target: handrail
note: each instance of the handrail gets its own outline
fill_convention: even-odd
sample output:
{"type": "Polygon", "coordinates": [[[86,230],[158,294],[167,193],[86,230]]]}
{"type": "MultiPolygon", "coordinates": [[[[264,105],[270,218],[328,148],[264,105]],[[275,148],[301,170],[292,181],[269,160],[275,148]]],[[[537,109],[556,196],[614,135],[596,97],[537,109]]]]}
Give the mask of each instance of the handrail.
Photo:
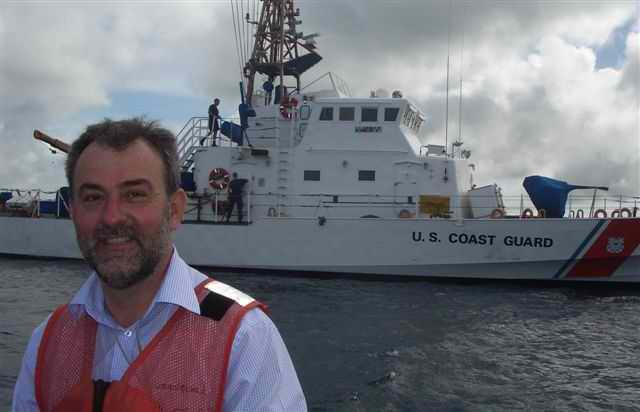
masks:
{"type": "MultiPolygon", "coordinates": [[[[285,196],[275,192],[251,193],[253,206],[266,209],[273,207],[278,211],[277,216],[281,215],[281,208],[304,210],[313,210],[312,214],[317,215],[321,209],[351,209],[355,210],[362,209],[380,210],[399,209],[406,209],[418,216],[420,212],[420,196],[395,195],[391,194],[352,194],[328,193],[289,194],[285,196]]],[[[639,200],[631,197],[624,197],[618,195],[613,203],[611,198],[600,198],[599,203],[609,216],[614,212],[614,216],[627,217],[634,214],[640,217],[639,200]],[[630,212],[619,212],[626,207],[630,212]]],[[[537,212],[531,201],[519,196],[503,196],[505,203],[504,208],[500,208],[509,217],[523,217],[523,210],[530,209],[537,215],[544,212],[537,212]]],[[[468,216],[471,210],[468,206],[463,206],[459,199],[466,195],[448,196],[450,199],[449,214],[458,217],[468,216]]],[[[587,208],[574,197],[571,203],[567,205],[565,217],[579,216],[588,217],[587,208]],[[578,209],[583,212],[577,213],[578,209]]],[[[475,218],[489,217],[495,209],[491,206],[475,206],[473,210],[480,213],[475,218]]],[[[590,201],[590,196],[584,199],[590,201]]]]}
{"type": "MultiPolygon", "coordinates": [[[[185,167],[190,158],[191,154],[195,151],[194,147],[199,147],[201,139],[209,139],[208,117],[198,116],[192,116],[183,126],[176,136],[179,163],[181,167],[185,167]]],[[[237,120],[236,116],[227,118],[220,117],[221,122],[237,120]]],[[[224,137],[222,137],[220,141],[224,141],[224,137]]]]}

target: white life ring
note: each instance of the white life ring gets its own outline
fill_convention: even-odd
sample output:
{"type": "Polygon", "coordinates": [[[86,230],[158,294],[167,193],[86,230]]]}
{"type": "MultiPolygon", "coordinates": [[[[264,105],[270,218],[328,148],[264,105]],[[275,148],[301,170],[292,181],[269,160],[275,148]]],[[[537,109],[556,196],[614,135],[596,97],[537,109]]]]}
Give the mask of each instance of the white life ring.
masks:
{"type": "Polygon", "coordinates": [[[399,212],[398,217],[403,219],[408,218],[413,218],[414,216],[414,214],[410,212],[410,211],[406,209],[403,209],[399,212]]]}
{"type": "Polygon", "coordinates": [[[294,97],[290,98],[284,97],[280,104],[280,113],[283,118],[288,119],[292,119],[293,115],[298,104],[298,100],[294,97]]]}
{"type": "Polygon", "coordinates": [[[497,208],[492,211],[490,217],[493,219],[497,219],[502,218],[506,215],[505,214],[504,210],[500,208],[497,208]]]}
{"type": "Polygon", "coordinates": [[[529,208],[524,209],[524,210],[522,214],[522,218],[532,218],[534,215],[533,210],[529,208]]]}
{"type": "Polygon", "coordinates": [[[601,218],[599,217],[605,218],[607,217],[607,213],[606,210],[602,209],[599,209],[595,211],[594,216],[596,218],[601,218]]]}
{"type": "Polygon", "coordinates": [[[210,187],[217,191],[221,191],[227,188],[230,181],[230,174],[226,169],[222,168],[215,168],[210,172],[209,179],[209,183],[210,187]]]}

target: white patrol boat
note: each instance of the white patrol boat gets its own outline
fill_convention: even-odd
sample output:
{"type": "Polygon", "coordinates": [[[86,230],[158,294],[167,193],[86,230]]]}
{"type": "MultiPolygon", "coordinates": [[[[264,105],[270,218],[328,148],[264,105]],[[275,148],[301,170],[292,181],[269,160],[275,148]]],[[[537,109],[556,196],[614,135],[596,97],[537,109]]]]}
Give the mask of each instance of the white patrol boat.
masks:
{"type": "MultiPolygon", "coordinates": [[[[528,176],[523,183],[530,197],[520,196],[509,201],[495,184],[476,186],[469,154],[458,140],[450,147],[427,143],[419,135],[426,116],[398,90],[390,94],[380,90],[365,98],[352,98],[346,84],[330,73],[323,78],[330,88],[316,91],[301,86],[302,73],[320,61],[313,37],[296,31],[299,13],[291,0],[264,0],[259,18],[244,23],[255,25],[256,39],[251,57],[244,68],[239,122],[223,121],[216,146],[208,135],[207,118],[193,117],[178,134],[183,184],[190,200],[184,224],[174,238],[183,258],[192,265],[237,269],[460,278],[640,282],[640,219],[635,198],[598,196],[607,188],[578,186],[539,176],[528,176]],[[248,181],[244,188],[244,211],[240,217],[236,209],[229,224],[224,218],[228,188],[233,173],[248,181]],[[583,198],[575,195],[587,189],[594,191],[583,198]]],[[[67,188],[62,189],[46,201],[42,193],[32,192],[29,200],[20,192],[7,190],[0,194],[0,253],[27,256],[81,258],[66,208],[67,188]]],[[[34,136],[65,152],[68,146],[37,131],[34,136]]]]}

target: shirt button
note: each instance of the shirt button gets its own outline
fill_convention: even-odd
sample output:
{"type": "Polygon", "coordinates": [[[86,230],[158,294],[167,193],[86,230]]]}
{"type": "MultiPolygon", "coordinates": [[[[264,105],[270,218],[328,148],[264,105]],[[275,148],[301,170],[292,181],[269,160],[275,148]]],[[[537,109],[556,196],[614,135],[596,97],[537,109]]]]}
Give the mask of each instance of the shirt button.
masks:
{"type": "Polygon", "coordinates": [[[124,333],[125,336],[127,337],[131,337],[132,335],[132,331],[130,330],[126,330],[124,333]]]}

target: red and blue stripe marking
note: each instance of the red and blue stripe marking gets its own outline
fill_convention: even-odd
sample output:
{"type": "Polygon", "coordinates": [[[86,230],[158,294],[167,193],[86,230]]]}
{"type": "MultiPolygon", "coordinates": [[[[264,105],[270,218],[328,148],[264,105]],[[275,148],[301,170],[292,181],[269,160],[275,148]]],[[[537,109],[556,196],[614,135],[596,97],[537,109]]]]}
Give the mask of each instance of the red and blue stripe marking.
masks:
{"type": "Polygon", "coordinates": [[[603,219],[599,221],[576,250],[555,275],[554,278],[581,279],[607,278],[612,276],[628,257],[630,257],[640,244],[640,219],[617,219],[609,220],[603,219]],[[620,249],[612,250],[609,245],[618,238],[620,249]]]}

